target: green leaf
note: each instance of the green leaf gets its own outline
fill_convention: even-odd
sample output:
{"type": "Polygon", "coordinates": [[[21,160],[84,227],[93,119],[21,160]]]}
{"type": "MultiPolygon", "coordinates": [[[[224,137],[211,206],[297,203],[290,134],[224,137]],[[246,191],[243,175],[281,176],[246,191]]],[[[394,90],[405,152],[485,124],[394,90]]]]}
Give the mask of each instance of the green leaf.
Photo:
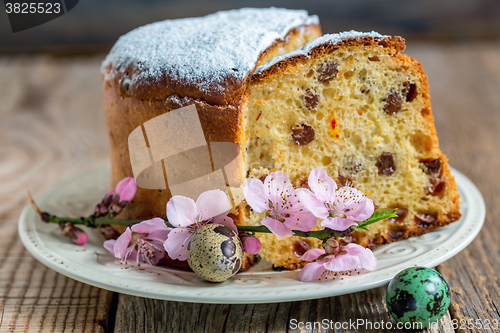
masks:
{"type": "Polygon", "coordinates": [[[382,220],[398,216],[394,213],[398,210],[396,209],[378,209],[376,210],[375,210],[372,216],[366,220],[362,222],[359,223],[357,229],[361,229],[368,230],[366,227],[371,224],[378,222],[382,220]]]}

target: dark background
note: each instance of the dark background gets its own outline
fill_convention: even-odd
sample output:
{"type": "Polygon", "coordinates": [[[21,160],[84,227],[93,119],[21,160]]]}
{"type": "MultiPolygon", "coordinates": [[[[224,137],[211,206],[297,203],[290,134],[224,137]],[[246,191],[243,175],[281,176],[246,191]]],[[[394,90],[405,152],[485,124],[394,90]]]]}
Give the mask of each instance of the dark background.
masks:
{"type": "Polygon", "coordinates": [[[271,1],[203,0],[183,1],[137,0],[80,0],[76,7],[66,14],[40,26],[16,33],[12,32],[3,4],[0,4],[0,54],[35,53],[43,52],[59,55],[91,54],[108,51],[119,36],[139,26],[159,20],[206,15],[217,11],[243,7],[267,7],[271,6],[302,9],[319,16],[324,33],[330,33],[353,29],[363,31],[375,30],[383,34],[400,35],[411,41],[419,39],[458,42],[478,40],[499,39],[500,33],[500,1],[496,0],[381,0],[377,1],[359,0],[332,0],[328,1],[308,0],[271,1]]]}

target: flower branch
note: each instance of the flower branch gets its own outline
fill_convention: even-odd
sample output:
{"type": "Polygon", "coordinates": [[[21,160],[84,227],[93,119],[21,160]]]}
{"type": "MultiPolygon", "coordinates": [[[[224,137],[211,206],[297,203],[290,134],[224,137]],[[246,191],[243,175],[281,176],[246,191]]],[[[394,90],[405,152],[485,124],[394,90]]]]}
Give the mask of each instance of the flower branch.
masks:
{"type": "MultiPolygon", "coordinates": [[[[232,218],[228,215],[232,207],[225,192],[216,189],[204,192],[195,200],[182,196],[173,196],[166,205],[166,217],[157,217],[146,221],[115,218],[136,195],[137,185],[131,176],[120,181],[115,189],[110,190],[96,206],[91,216],[74,218],[61,217],[42,211],[30,196],[32,206],[44,222],[58,224],[63,234],[76,244],[83,245],[87,240],[86,233],[76,225],[82,225],[99,230],[105,237],[104,247],[122,262],[156,265],[166,253],[172,259],[184,261],[192,258],[206,258],[206,246],[199,247],[201,252],[188,254],[192,239],[201,239],[193,236],[199,229],[214,231],[208,244],[212,250],[220,248],[226,258],[233,253],[233,247],[229,246],[225,237],[231,234],[239,240],[243,250],[233,262],[239,265],[243,259],[243,251],[249,254],[258,254],[262,245],[256,233],[271,233],[280,238],[288,236],[310,237],[322,240],[322,248],[309,249],[300,259],[308,262],[298,277],[301,281],[322,280],[340,274],[347,274],[357,269],[374,270],[378,262],[370,250],[353,243],[342,245],[335,238],[344,237],[359,229],[368,230],[368,226],[379,221],[397,216],[396,209],[376,209],[372,200],[350,184],[339,188],[333,179],[321,167],[311,171],[308,180],[308,188],[295,188],[286,174],[280,171],[273,172],[264,179],[248,179],[243,189],[246,202],[255,213],[263,215],[259,226],[236,226],[232,218]],[[121,234],[114,229],[113,225],[127,226],[126,230],[121,234]],[[323,229],[314,231],[318,223],[323,229]],[[207,226],[212,224],[220,225],[215,228],[207,226]]],[[[240,267],[234,267],[229,270],[234,275],[240,267]]]]}
{"type": "MultiPolygon", "coordinates": [[[[359,223],[358,227],[351,227],[343,231],[338,231],[326,228],[321,230],[309,231],[292,230],[293,236],[306,237],[312,237],[324,240],[333,237],[343,237],[358,229],[367,230],[367,226],[387,218],[398,217],[394,214],[397,209],[377,209],[371,217],[365,221],[359,223]]],[[[131,226],[139,223],[143,220],[118,219],[114,218],[97,218],[94,216],[74,218],[60,217],[45,212],[37,211],[42,221],[49,223],[64,223],[68,222],[77,225],[83,225],[92,228],[108,225],[114,225],[131,226]]],[[[266,227],[261,225],[262,226],[236,226],[239,232],[244,232],[249,234],[262,233],[271,233],[273,232],[266,227]]],[[[167,227],[173,228],[174,226],[169,223],[167,219],[163,217],[164,222],[167,227]]]]}

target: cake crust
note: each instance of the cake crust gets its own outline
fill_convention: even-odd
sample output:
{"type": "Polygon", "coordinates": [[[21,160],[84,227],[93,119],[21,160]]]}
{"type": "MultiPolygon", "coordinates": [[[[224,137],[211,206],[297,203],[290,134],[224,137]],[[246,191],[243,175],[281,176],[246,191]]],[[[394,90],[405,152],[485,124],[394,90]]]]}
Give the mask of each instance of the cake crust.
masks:
{"type": "Polygon", "coordinates": [[[321,33],[317,16],[309,16],[306,11],[271,8],[263,9],[245,8],[243,9],[216,13],[205,17],[163,21],[144,26],[130,32],[119,39],[103,63],[101,69],[105,81],[109,82],[120,95],[145,100],[164,100],[169,96],[176,95],[206,102],[211,105],[225,106],[236,103],[245,91],[247,82],[256,67],[266,62],[277,55],[286,53],[310,41],[309,35],[317,38],[321,33]]]}
{"type": "Polygon", "coordinates": [[[404,38],[397,36],[393,37],[389,36],[383,36],[379,37],[368,35],[362,35],[360,36],[343,38],[335,41],[327,40],[323,43],[319,43],[317,46],[307,49],[307,53],[300,53],[295,55],[294,52],[288,54],[262,66],[262,69],[258,67],[252,77],[252,82],[255,83],[259,81],[283,71],[290,67],[296,66],[308,60],[339,49],[354,46],[360,46],[371,47],[375,46],[382,47],[391,55],[395,55],[405,50],[405,42],[404,38]]]}
{"type": "MultiPolygon", "coordinates": [[[[111,164],[111,186],[114,187],[122,179],[126,177],[132,177],[133,173],[128,148],[128,137],[133,130],[148,120],[165,113],[188,105],[195,104],[197,109],[207,142],[231,142],[240,145],[242,138],[239,130],[241,119],[239,108],[242,101],[229,106],[214,106],[201,101],[186,97],[180,98],[176,95],[170,96],[163,100],[142,100],[132,97],[126,97],[119,94],[111,84],[105,84],[104,91],[105,116],[110,144],[111,164]]],[[[130,219],[144,219],[166,215],[166,204],[171,197],[169,189],[164,190],[156,189],[146,189],[138,187],[136,196],[120,215],[121,218],[130,219]]]]}

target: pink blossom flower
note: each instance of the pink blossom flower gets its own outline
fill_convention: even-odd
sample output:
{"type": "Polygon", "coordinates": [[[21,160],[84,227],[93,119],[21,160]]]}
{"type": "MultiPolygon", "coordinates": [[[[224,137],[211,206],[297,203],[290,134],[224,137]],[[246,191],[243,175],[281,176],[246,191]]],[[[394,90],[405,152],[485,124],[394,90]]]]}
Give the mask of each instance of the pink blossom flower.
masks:
{"type": "Polygon", "coordinates": [[[242,235],[241,239],[243,244],[243,248],[246,253],[251,254],[257,254],[259,253],[261,248],[261,244],[260,240],[256,237],[254,236],[250,236],[242,235]]]}
{"type": "MultiPolygon", "coordinates": [[[[357,244],[352,243],[342,247],[335,246],[329,250],[319,249],[312,249],[307,251],[300,259],[308,261],[315,261],[307,264],[297,275],[297,279],[304,281],[324,280],[337,274],[343,274],[356,269],[361,269],[374,270],[377,265],[377,260],[372,251],[357,244]]],[[[335,244],[338,245],[336,241],[332,239],[335,244]]]]}
{"type": "Polygon", "coordinates": [[[70,222],[60,223],[60,227],[63,235],[69,238],[74,243],[78,245],[85,245],[87,241],[87,236],[83,230],[77,227],[70,222]]]}
{"type": "Polygon", "coordinates": [[[163,245],[171,259],[186,260],[187,258],[186,251],[189,240],[192,234],[199,228],[209,223],[220,224],[230,228],[238,234],[237,229],[232,219],[227,216],[231,206],[226,194],[220,190],[213,190],[204,192],[200,195],[195,203],[192,199],[182,196],[175,196],[171,198],[167,204],[167,216],[169,223],[175,227],[170,233],[163,245]]]}
{"type": "Polygon", "coordinates": [[[296,229],[302,231],[309,231],[315,226],[317,219],[314,215],[305,208],[298,195],[304,189],[294,189],[289,180],[288,176],[284,173],[280,171],[276,171],[267,176],[263,184],[259,179],[248,179],[244,187],[244,195],[247,202],[253,210],[259,213],[266,212],[266,217],[262,219],[261,224],[267,227],[272,233],[281,238],[294,234],[292,229],[296,229]]]}
{"type": "Polygon", "coordinates": [[[104,242],[104,247],[123,263],[136,262],[138,266],[142,263],[156,265],[164,256],[163,242],[167,237],[171,229],[165,225],[164,219],[159,218],[154,218],[139,223],[127,228],[125,232],[116,240],[108,240],[104,242]]]}
{"type": "Polygon", "coordinates": [[[321,226],[342,232],[352,226],[358,226],[357,222],[363,221],[371,217],[374,211],[374,205],[372,200],[367,198],[362,192],[350,186],[338,188],[334,180],[327,175],[324,169],[317,168],[311,171],[308,180],[308,185],[312,191],[305,190],[300,192],[299,197],[304,203],[308,210],[312,212],[317,218],[323,219],[321,226]]]}

